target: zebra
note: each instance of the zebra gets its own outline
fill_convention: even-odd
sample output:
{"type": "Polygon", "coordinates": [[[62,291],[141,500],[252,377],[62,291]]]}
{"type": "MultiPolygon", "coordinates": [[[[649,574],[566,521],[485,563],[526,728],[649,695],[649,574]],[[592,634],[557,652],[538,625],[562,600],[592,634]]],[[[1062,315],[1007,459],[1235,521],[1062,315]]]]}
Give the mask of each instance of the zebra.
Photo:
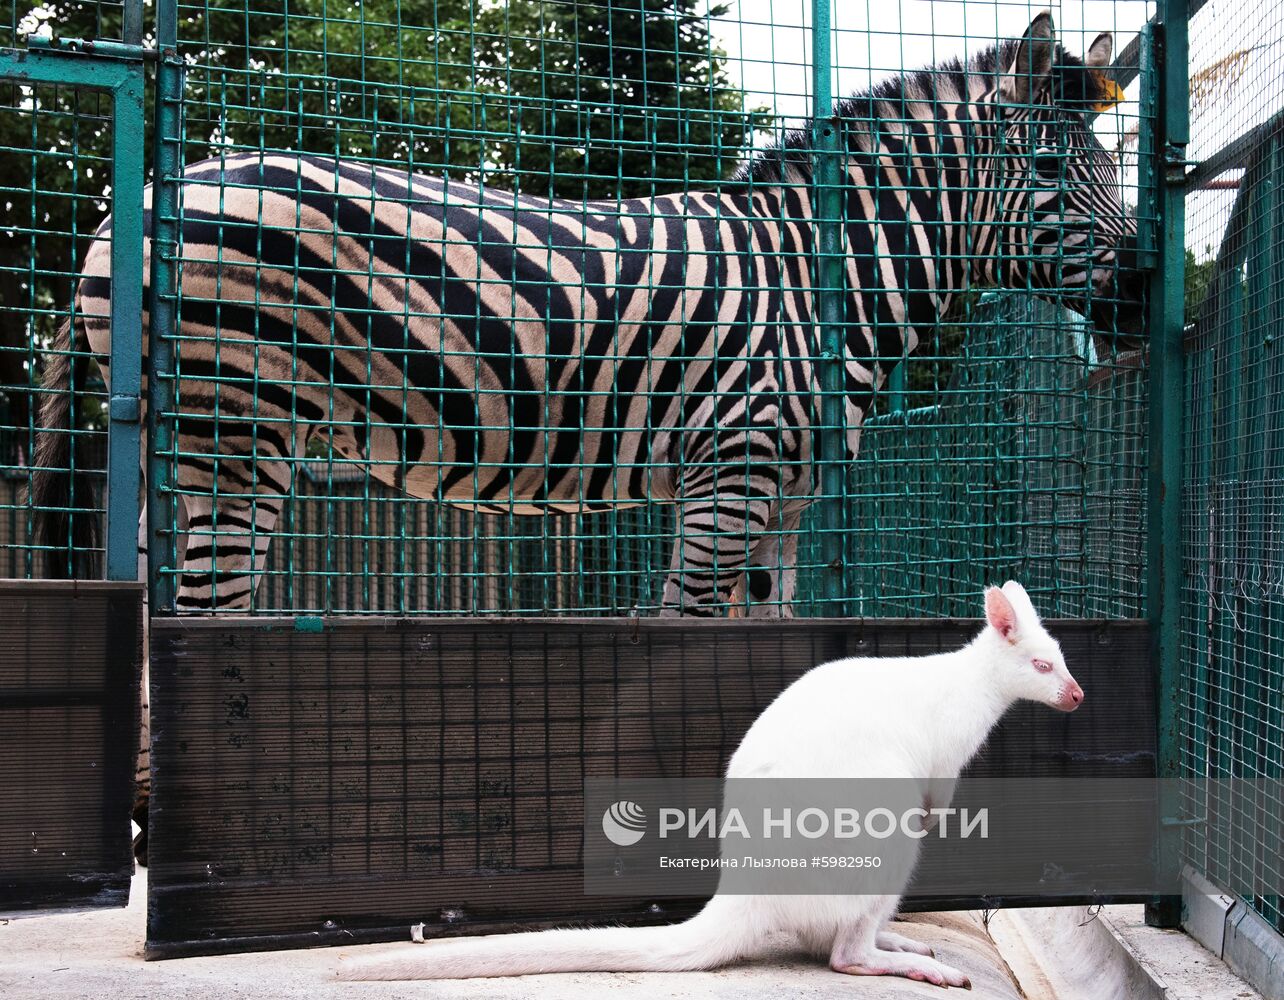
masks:
{"type": "MultiPolygon", "coordinates": [[[[789,616],[794,593],[799,520],[815,494],[813,431],[819,422],[810,141],[798,130],[755,156],[720,189],[605,202],[549,200],[421,176],[403,168],[299,154],[230,153],[189,166],[181,176],[181,305],[176,478],[187,525],[176,604],[187,611],[248,609],[298,462],[314,437],[328,434],[334,454],[370,464],[371,476],[412,496],[505,513],[592,511],[658,500],[678,504],[678,527],[660,614],[710,615],[738,603],[752,616],[789,616]]],[[[1057,43],[1051,13],[1041,13],[1021,38],[882,83],[838,105],[844,210],[845,458],[856,458],[862,421],[887,375],[970,289],[995,285],[1033,289],[1086,313],[1104,337],[1140,335],[1143,310],[1134,225],[1120,198],[1115,163],[1096,138],[1086,117],[1115,93],[1106,76],[1114,38],[1102,33],[1079,59],[1057,43]]],[[[88,251],[75,294],[74,327],[61,330],[44,382],[41,427],[69,428],[70,344],[87,342],[107,378],[110,218],[88,251]]],[[[39,441],[32,498],[41,510],[67,510],[69,434],[39,441]]]]}

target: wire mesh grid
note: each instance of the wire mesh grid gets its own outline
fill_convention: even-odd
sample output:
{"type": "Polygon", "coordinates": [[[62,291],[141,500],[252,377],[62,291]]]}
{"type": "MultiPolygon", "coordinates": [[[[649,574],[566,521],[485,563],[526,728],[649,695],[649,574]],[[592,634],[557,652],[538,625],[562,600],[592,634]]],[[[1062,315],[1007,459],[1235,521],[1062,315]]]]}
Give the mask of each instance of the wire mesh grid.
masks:
{"type": "MultiPolygon", "coordinates": [[[[1050,614],[1132,616],[1140,606],[1145,397],[1137,363],[1082,317],[1126,297],[1107,280],[1085,298],[1072,290],[1075,262],[1110,248],[1136,205],[1136,158],[1119,136],[1146,132],[1133,97],[1097,115],[1099,74],[1082,66],[1099,32],[1112,32],[1116,54],[1154,11],[1147,2],[1067,3],[1053,8],[1058,41],[1046,81],[1058,122],[1030,148],[1031,131],[974,122],[949,150],[904,140],[978,104],[977,79],[998,86],[1039,10],[988,1],[834,10],[820,75],[811,5],[749,1],[735,7],[684,0],[261,5],[234,0],[177,6],[183,67],[177,317],[164,423],[177,433],[148,492],[168,529],[152,543],[166,593],[159,609],[318,613],[649,614],[663,607],[736,614],[970,614],[979,583],[1011,575],[1029,582],[1050,614]],[[1123,206],[1086,195],[1088,135],[1115,158],[1095,168],[1123,184],[1123,206]],[[813,142],[818,83],[845,96],[829,154],[813,142]],[[1023,202],[1001,234],[982,203],[1000,187],[1023,202]],[[846,382],[826,383],[825,329],[845,340],[846,382]],[[822,277],[820,229],[839,235],[844,267],[822,277]],[[1032,209],[1037,187],[1052,182],[1063,192],[1052,224],[1032,209]],[[818,189],[838,192],[836,215],[818,218],[818,189]],[[979,75],[949,66],[998,48],[979,75]],[[813,171],[826,154],[834,172],[828,185],[813,171]],[[1018,169],[987,174],[987,156],[1018,169]]],[[[43,572],[31,556],[37,511],[16,488],[9,505],[20,522],[4,545],[16,576],[43,572]]],[[[106,341],[102,284],[81,284],[77,336],[106,341]]],[[[1045,90],[1006,94],[1006,114],[1034,110],[1045,90]]],[[[51,334],[22,340],[31,373],[51,334]]],[[[106,259],[80,247],[76,263],[95,278],[106,259]]],[[[55,569],[83,574],[68,541],[55,569]]]]}
{"type": "Polygon", "coordinates": [[[88,39],[106,39],[117,40],[122,38],[125,3],[121,0],[62,0],[56,3],[35,3],[24,0],[4,0],[2,7],[5,13],[0,28],[0,46],[18,48],[25,45],[29,36],[56,34],[88,39]]]}
{"type": "MultiPolygon", "coordinates": [[[[100,521],[107,449],[105,387],[83,336],[63,345],[55,345],[57,327],[68,319],[78,268],[111,204],[111,97],[99,90],[0,79],[0,323],[0,577],[97,576],[98,566],[92,550],[79,557],[67,546],[52,548],[38,526],[45,513],[64,521],[79,539],[89,538],[83,529],[100,521]],[[63,470],[71,475],[68,495],[56,509],[38,510],[30,501],[32,460],[42,435],[72,438],[63,470]],[[61,389],[42,390],[40,375],[44,363],[70,365],[69,383],[61,389]],[[42,408],[62,402],[68,412],[54,423],[42,421],[42,408]]],[[[7,4],[0,45],[21,48],[32,37],[49,34],[55,23],[60,33],[89,38],[120,38],[124,10],[119,3],[28,4],[14,1],[7,4]]]]}
{"type": "Polygon", "coordinates": [[[1280,528],[1284,499],[1281,463],[1284,440],[1284,353],[1281,342],[1284,295],[1284,76],[1284,12],[1215,1],[1200,8],[1192,23],[1190,61],[1193,172],[1188,197],[1186,509],[1183,528],[1186,589],[1183,613],[1182,766],[1192,778],[1242,779],[1255,790],[1250,794],[1192,792],[1188,815],[1207,820],[1186,833],[1187,861],[1218,884],[1253,887],[1249,902],[1280,930],[1284,930],[1283,871],[1279,870],[1284,813],[1280,781],[1284,774],[1284,544],[1280,528]]]}
{"type": "MultiPolygon", "coordinates": [[[[845,287],[839,319],[875,384],[855,388],[837,427],[820,419],[810,176],[811,22],[805,5],[702,6],[678,0],[631,3],[383,4],[268,9],[242,4],[180,5],[186,176],[180,195],[180,277],[171,482],[172,531],[163,565],[183,607],[317,612],[650,614],[662,605],[745,614],[945,614],[966,606],[979,581],[1012,574],[1036,581],[1060,614],[1132,614],[1138,606],[1139,511],[1117,498],[1136,496],[1144,447],[1141,381],[1076,315],[1034,300],[1058,296],[1027,274],[1001,302],[979,302],[985,281],[964,275],[950,315],[875,317],[876,337],[845,287]],[[857,455],[841,494],[820,497],[820,453],[857,455]],[[825,534],[837,534],[847,567],[838,604],[819,585],[833,556],[825,534]],[[939,469],[947,484],[925,495],[912,476],[939,469]],[[912,326],[921,343],[908,365],[897,366],[912,326]],[[842,509],[836,525],[818,516],[826,502],[842,509]],[[872,414],[856,449],[861,411],[872,414]]],[[[1027,31],[1030,12],[981,3],[927,34],[908,27],[926,4],[901,3],[889,21],[837,19],[833,83],[854,92],[915,66],[966,57],[1027,31]]],[[[914,105],[905,91],[885,103],[846,107],[844,175],[856,178],[845,226],[897,184],[930,202],[950,195],[938,162],[931,181],[876,171],[863,158],[858,131],[914,127],[914,105]]],[[[886,200],[890,236],[851,253],[850,286],[886,267],[890,294],[915,295],[905,213],[886,200]]],[[[1098,30],[1136,31],[1150,7],[1058,8],[1066,48],[1082,55],[1098,30]]],[[[1122,119],[1112,112],[1095,125],[1113,148],[1122,119]]],[[[920,224],[929,244],[949,231],[939,216],[920,224]]],[[[1076,170],[1063,129],[1061,181],[1076,170]]],[[[924,86],[949,79],[943,68],[920,78],[924,86]]]]}

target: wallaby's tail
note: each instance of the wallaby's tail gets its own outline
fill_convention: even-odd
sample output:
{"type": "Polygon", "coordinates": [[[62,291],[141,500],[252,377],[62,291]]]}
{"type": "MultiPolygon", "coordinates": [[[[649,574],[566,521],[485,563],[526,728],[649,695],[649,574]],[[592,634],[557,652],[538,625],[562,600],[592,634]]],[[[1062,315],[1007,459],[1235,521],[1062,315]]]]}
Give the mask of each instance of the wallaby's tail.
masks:
{"type": "Polygon", "coordinates": [[[77,461],[78,443],[76,404],[81,397],[82,380],[79,376],[77,360],[72,354],[71,326],[68,320],[59,329],[43,377],[43,397],[39,412],[39,432],[35,449],[31,493],[31,500],[38,512],[39,540],[46,550],[47,574],[55,578],[71,576],[92,578],[97,576],[97,516],[92,510],[94,494],[92,481],[84,469],[84,462],[77,461]]]}
{"type": "Polygon", "coordinates": [[[573,929],[437,940],[387,953],[341,961],[337,976],[344,980],[458,979],[566,972],[621,971],[690,971],[716,968],[751,954],[757,942],[756,929],[742,917],[742,897],[717,896],[699,913],[684,923],[656,927],[573,929]]]}

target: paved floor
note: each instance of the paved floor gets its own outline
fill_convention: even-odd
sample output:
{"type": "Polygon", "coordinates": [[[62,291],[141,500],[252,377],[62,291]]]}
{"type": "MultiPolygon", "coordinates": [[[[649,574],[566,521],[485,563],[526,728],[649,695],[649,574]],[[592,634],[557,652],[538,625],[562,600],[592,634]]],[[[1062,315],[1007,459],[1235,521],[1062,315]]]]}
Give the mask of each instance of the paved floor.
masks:
{"type": "MultiPolygon", "coordinates": [[[[0,924],[0,996],[6,1000],[54,1000],[88,998],[111,1000],[214,1000],[218,998],[260,998],[374,1000],[399,997],[516,1000],[571,997],[647,1000],[701,998],[788,1000],[909,1000],[942,995],[936,987],[894,979],[855,979],[834,974],[821,965],[782,954],[776,960],[709,973],[665,974],[582,974],[457,982],[342,984],[332,978],[338,954],[368,949],[323,949],[149,962],[141,960],[145,913],[145,875],[135,879],[130,906],[124,910],[27,918],[0,924]]],[[[940,959],[970,975],[974,991],[956,993],[971,1000],[1021,1000],[1020,992],[977,913],[919,915],[897,928],[932,945],[940,959]]]]}

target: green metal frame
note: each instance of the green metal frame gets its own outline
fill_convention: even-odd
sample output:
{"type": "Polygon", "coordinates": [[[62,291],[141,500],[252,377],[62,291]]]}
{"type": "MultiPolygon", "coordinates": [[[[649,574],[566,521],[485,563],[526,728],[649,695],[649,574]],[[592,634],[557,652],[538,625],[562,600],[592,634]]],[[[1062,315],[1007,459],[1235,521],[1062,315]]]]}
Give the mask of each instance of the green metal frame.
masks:
{"type": "Polygon", "coordinates": [[[820,481],[819,512],[823,535],[821,555],[824,571],[821,593],[824,616],[845,616],[847,594],[844,545],[841,533],[847,508],[845,487],[848,474],[844,460],[846,434],[844,396],[846,348],[842,319],[845,275],[843,255],[843,194],[840,183],[842,169],[838,118],[834,114],[831,0],[812,0],[813,113],[812,144],[814,160],[813,211],[816,222],[816,314],[819,320],[818,339],[822,389],[822,427],[817,433],[816,450],[820,481]]]}
{"type": "MultiPolygon", "coordinates": [[[[110,317],[113,332],[111,348],[112,387],[109,402],[108,473],[105,578],[132,582],[138,575],[137,536],[139,517],[141,422],[144,144],[145,130],[145,50],[135,41],[109,42],[33,39],[28,50],[0,49],[0,79],[36,84],[53,84],[102,90],[109,94],[112,104],[112,287],[110,317]]],[[[142,0],[129,0],[125,7],[125,38],[141,39],[142,0]]]]}
{"type": "Polygon", "coordinates": [[[163,571],[175,563],[177,500],[169,486],[174,440],[173,422],[165,417],[173,411],[174,361],[172,336],[177,327],[178,179],[182,169],[181,109],[183,93],[182,63],[177,50],[177,3],[170,2],[157,4],[156,123],[153,150],[153,195],[151,277],[152,298],[148,331],[148,354],[147,549],[147,582],[151,609],[173,612],[176,595],[173,575],[163,571]]]}
{"type": "MultiPolygon", "coordinates": [[[[1154,124],[1153,149],[1141,153],[1156,168],[1142,192],[1152,200],[1142,213],[1156,220],[1155,254],[1158,266],[1152,271],[1149,292],[1150,422],[1149,445],[1147,596],[1158,705],[1158,777],[1173,778],[1179,774],[1180,748],[1182,545],[1182,435],[1185,427],[1183,352],[1185,266],[1185,149],[1189,139],[1187,0],[1160,0],[1157,21],[1148,26],[1142,43],[1143,115],[1149,113],[1154,124]]],[[[1162,870],[1174,873],[1180,866],[1183,818],[1178,815],[1179,802],[1171,798],[1162,804],[1157,849],[1162,870]]],[[[1178,926],[1181,918],[1180,898],[1164,897],[1147,906],[1147,922],[1159,926],[1178,926]]]]}

